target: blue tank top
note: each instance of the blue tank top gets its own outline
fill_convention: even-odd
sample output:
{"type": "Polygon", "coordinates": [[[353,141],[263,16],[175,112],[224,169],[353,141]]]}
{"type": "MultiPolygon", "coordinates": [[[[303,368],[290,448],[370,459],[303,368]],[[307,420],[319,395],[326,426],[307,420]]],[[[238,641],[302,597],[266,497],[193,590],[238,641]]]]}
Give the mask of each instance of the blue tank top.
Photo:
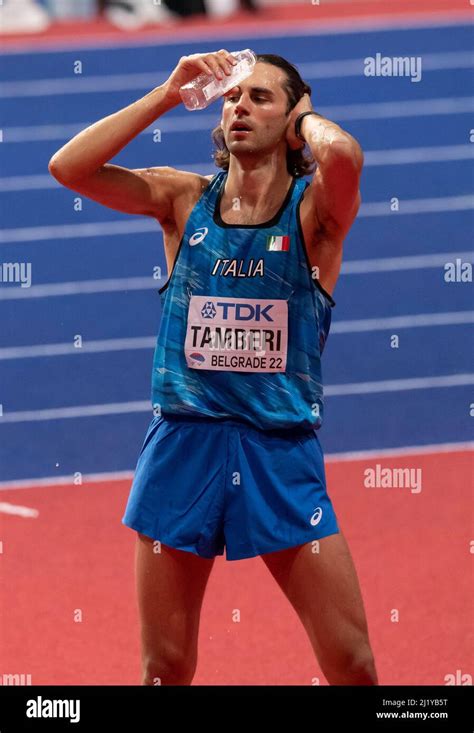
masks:
{"type": "Polygon", "coordinates": [[[313,276],[303,239],[299,208],[308,181],[294,178],[279,211],[271,220],[259,225],[236,225],[223,222],[219,209],[228,173],[222,171],[215,175],[195,205],[187,222],[170,276],[159,292],[162,304],[162,316],[153,363],[152,402],[157,414],[239,420],[263,430],[284,429],[318,429],[323,420],[323,396],[321,357],[329,331],[333,300],[313,276]]]}

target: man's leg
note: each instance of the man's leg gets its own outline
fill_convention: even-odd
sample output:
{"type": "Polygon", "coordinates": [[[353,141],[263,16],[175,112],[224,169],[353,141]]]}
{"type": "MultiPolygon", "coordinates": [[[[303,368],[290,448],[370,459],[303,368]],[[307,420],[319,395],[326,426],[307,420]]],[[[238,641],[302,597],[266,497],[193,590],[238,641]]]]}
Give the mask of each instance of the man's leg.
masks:
{"type": "Polygon", "coordinates": [[[136,580],[141,631],[143,685],[190,685],[195,672],[197,661],[197,645],[200,614],[204,593],[214,560],[202,558],[190,552],[177,550],[156,542],[137,532],[136,555],[136,580]]]}
{"type": "Polygon", "coordinates": [[[372,651],[370,646],[364,608],[356,572],[345,537],[341,533],[328,536],[319,541],[319,552],[314,552],[318,545],[311,542],[291,549],[265,554],[261,556],[299,616],[307,632],[324,675],[330,685],[371,685],[378,684],[372,651]]]}

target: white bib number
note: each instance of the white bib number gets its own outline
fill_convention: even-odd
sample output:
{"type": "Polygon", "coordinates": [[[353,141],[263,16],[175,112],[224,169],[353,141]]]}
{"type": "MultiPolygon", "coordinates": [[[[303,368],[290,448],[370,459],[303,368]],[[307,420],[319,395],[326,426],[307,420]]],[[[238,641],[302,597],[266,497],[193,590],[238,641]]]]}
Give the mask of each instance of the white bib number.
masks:
{"type": "Polygon", "coordinates": [[[209,370],[253,372],[282,372],[286,371],[288,319],[288,305],[286,300],[275,300],[210,296],[192,296],[189,305],[186,336],[184,349],[188,368],[209,370]]]}

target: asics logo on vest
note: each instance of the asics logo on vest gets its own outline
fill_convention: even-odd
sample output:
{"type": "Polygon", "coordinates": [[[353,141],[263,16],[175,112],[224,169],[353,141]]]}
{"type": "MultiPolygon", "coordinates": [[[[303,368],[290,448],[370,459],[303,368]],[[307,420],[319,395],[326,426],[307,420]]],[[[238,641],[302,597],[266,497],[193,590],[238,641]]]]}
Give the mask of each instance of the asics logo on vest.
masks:
{"type": "Polygon", "coordinates": [[[320,522],[322,517],[323,511],[321,507],[317,507],[314,512],[310,520],[310,525],[315,526],[320,522]]]}
{"type": "Polygon", "coordinates": [[[201,243],[205,238],[209,231],[207,227],[202,227],[197,229],[195,233],[189,238],[189,245],[194,246],[201,243]]]}

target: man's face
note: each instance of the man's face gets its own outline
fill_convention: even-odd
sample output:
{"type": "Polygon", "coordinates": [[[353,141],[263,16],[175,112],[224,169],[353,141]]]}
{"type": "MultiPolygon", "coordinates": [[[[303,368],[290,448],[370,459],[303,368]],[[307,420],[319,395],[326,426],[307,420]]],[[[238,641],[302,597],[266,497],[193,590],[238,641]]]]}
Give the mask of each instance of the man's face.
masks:
{"type": "Polygon", "coordinates": [[[275,149],[286,135],[288,97],[283,87],[287,75],[282,69],[260,61],[255,66],[252,74],[238,85],[225,94],[223,103],[221,124],[226,145],[231,154],[263,152],[275,149]],[[237,124],[251,129],[245,131],[233,130],[237,124]]]}

